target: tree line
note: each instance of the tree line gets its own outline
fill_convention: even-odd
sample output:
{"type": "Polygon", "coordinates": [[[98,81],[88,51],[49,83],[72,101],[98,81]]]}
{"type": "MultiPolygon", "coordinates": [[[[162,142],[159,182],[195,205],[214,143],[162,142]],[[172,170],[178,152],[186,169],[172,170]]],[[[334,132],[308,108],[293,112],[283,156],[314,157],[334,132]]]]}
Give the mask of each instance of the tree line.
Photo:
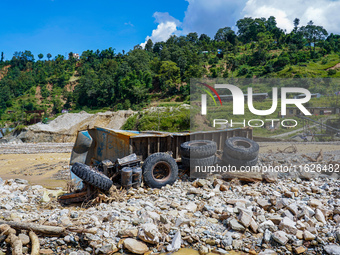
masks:
{"type": "MultiPolygon", "coordinates": [[[[236,76],[243,77],[271,77],[288,65],[295,65],[322,58],[328,54],[340,52],[340,35],[330,34],[321,26],[316,25],[311,21],[301,27],[299,19],[294,19],[294,29],[288,33],[277,26],[275,17],[271,16],[267,19],[246,17],[236,22],[237,32],[233,31],[230,27],[225,27],[218,30],[213,38],[205,34],[190,33],[185,36],[178,36],[174,35],[164,42],[153,42],[150,38],[143,49],[139,44],[128,52],[116,53],[114,48],[102,50],[87,50],[82,53],[79,60],[73,57],[73,52],[66,58],[60,54],[53,58],[51,54],[47,54],[47,60],[43,60],[44,54],[39,54],[36,61],[31,51],[15,52],[11,60],[5,61],[2,53],[0,59],[0,70],[7,66],[11,66],[0,82],[0,114],[4,113],[5,109],[12,107],[15,100],[22,95],[34,93],[38,85],[43,98],[50,98],[53,105],[53,111],[57,113],[63,108],[79,108],[86,107],[93,108],[110,107],[117,110],[122,109],[140,109],[156,98],[163,98],[177,96],[179,100],[188,100],[189,94],[190,78],[211,77],[211,78],[236,76]],[[78,83],[72,93],[65,88],[72,76],[76,77],[78,83]],[[60,94],[66,102],[62,104],[56,95],[60,94]],[[47,88],[48,83],[53,85],[52,91],[47,88]]],[[[23,102],[24,108],[35,109],[40,106],[23,102]]]]}

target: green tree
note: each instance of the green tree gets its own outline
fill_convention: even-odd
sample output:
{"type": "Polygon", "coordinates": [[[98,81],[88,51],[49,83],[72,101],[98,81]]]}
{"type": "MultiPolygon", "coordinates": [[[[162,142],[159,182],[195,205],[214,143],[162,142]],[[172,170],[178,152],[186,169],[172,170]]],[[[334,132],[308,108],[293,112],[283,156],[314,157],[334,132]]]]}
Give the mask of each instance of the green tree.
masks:
{"type": "Polygon", "coordinates": [[[44,56],[41,52],[38,56],[39,60],[41,60],[44,56]]]}
{"type": "Polygon", "coordinates": [[[49,52],[47,55],[48,60],[49,60],[53,57],[52,56],[49,52]]]}
{"type": "Polygon", "coordinates": [[[198,35],[195,31],[194,33],[189,33],[186,37],[187,41],[192,42],[190,43],[196,44],[198,41],[198,35]]]}
{"type": "Polygon", "coordinates": [[[295,18],[293,22],[294,24],[294,30],[295,32],[299,29],[298,28],[300,22],[300,19],[296,18],[295,18]]]}
{"type": "Polygon", "coordinates": [[[4,60],[4,52],[1,52],[1,55],[0,62],[3,62],[4,60]]]}
{"type": "Polygon", "coordinates": [[[308,41],[310,47],[310,51],[312,55],[312,43],[314,43],[314,50],[315,52],[316,43],[317,41],[324,40],[328,33],[322,26],[318,26],[314,25],[313,20],[309,21],[307,25],[300,28],[300,30],[308,41]]]}
{"type": "Polygon", "coordinates": [[[238,34],[241,42],[248,43],[252,41],[257,41],[257,35],[262,32],[265,32],[266,30],[265,24],[266,20],[265,18],[256,18],[254,19],[250,17],[246,17],[237,21],[236,25],[238,28],[238,34]]]}
{"type": "Polygon", "coordinates": [[[145,46],[145,50],[151,52],[153,51],[153,43],[151,39],[148,39],[148,40],[145,46]]]}
{"type": "Polygon", "coordinates": [[[215,35],[214,40],[218,42],[229,42],[234,45],[235,43],[236,36],[234,31],[229,27],[224,27],[226,28],[220,28],[215,35]]]}
{"type": "Polygon", "coordinates": [[[159,73],[157,76],[160,82],[162,91],[166,93],[171,95],[175,94],[177,86],[181,83],[180,76],[180,68],[174,62],[170,61],[163,61],[160,67],[159,73]]]}

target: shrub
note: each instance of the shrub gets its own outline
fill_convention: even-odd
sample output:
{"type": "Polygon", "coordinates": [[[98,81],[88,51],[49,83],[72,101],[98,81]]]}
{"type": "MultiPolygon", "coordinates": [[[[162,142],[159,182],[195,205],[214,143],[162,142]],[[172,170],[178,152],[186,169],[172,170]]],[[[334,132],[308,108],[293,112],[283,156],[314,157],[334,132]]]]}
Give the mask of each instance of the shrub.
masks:
{"type": "Polygon", "coordinates": [[[328,71],[328,75],[331,76],[336,74],[336,70],[334,69],[329,69],[328,71]]]}

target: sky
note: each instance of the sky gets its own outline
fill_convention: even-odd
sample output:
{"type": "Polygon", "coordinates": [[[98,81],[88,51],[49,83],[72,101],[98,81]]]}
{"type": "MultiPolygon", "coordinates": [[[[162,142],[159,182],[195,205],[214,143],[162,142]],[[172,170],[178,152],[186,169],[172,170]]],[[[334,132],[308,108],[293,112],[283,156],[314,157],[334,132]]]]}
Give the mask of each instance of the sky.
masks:
{"type": "Polygon", "coordinates": [[[171,35],[185,35],[191,32],[204,33],[213,37],[218,29],[227,26],[237,30],[235,24],[238,19],[245,17],[264,17],[275,16],[279,27],[289,32],[293,27],[293,21],[296,17],[300,19],[300,25],[305,25],[309,20],[313,20],[314,24],[324,26],[328,32],[340,33],[340,0],[221,0],[146,0],[142,1],[130,0],[123,1],[107,0],[1,0],[0,52],[3,51],[6,59],[11,59],[15,51],[31,50],[37,60],[38,53],[46,54],[51,53],[53,57],[59,54],[64,55],[72,52],[81,54],[85,50],[102,50],[110,47],[115,48],[115,52],[127,52],[135,46],[139,44],[143,45],[150,38],[154,42],[167,40],[171,35]]]}

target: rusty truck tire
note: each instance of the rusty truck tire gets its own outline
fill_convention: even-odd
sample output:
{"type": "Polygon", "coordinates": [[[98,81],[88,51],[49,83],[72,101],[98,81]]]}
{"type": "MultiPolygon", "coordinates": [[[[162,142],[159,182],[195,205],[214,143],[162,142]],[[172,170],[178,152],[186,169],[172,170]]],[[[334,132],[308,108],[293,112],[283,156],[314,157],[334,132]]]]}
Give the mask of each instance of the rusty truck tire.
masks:
{"type": "Polygon", "coordinates": [[[193,141],[188,141],[181,144],[180,148],[180,152],[182,157],[191,158],[205,158],[211,156],[215,154],[217,150],[217,146],[216,142],[208,140],[191,140],[193,141]]]}
{"type": "Polygon", "coordinates": [[[86,182],[104,191],[106,191],[110,189],[113,184],[113,183],[108,177],[103,174],[92,169],[88,166],[84,164],[76,162],[77,163],[74,163],[71,169],[71,171],[85,182],[86,182]]]}
{"type": "Polygon", "coordinates": [[[160,188],[168,184],[171,185],[177,180],[178,176],[178,166],[176,162],[169,154],[165,153],[155,153],[146,158],[142,167],[143,171],[143,175],[144,181],[149,187],[154,188],[160,188]]]}
{"type": "Polygon", "coordinates": [[[257,162],[258,162],[258,158],[257,156],[253,159],[247,160],[243,160],[232,158],[231,156],[223,154],[222,160],[225,166],[229,166],[228,165],[236,167],[237,170],[247,170],[249,167],[256,166],[257,162]],[[240,168],[242,167],[243,169],[240,168]]]}
{"type": "Polygon", "coordinates": [[[224,151],[223,152],[223,156],[229,156],[232,158],[246,161],[255,159],[258,155],[259,151],[259,144],[254,141],[250,139],[243,137],[231,137],[225,141],[224,151]]]}
{"type": "Polygon", "coordinates": [[[215,164],[217,160],[217,157],[214,155],[211,156],[203,158],[192,158],[182,157],[182,164],[187,167],[190,167],[190,169],[194,169],[196,166],[203,167],[207,166],[211,166],[215,164]]]}

